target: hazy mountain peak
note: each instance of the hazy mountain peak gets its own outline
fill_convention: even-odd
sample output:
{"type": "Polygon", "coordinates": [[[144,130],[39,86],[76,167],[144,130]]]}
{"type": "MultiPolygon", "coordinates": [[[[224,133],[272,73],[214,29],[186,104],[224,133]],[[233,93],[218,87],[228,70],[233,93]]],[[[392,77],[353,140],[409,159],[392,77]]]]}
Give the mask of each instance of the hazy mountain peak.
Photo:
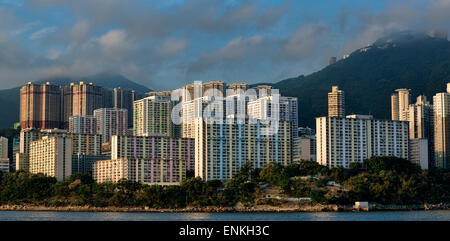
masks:
{"type": "Polygon", "coordinates": [[[94,83],[96,85],[112,89],[112,88],[121,87],[134,90],[140,93],[146,93],[152,90],[147,87],[136,83],[119,74],[109,73],[102,73],[98,74],[84,77],[64,77],[64,76],[35,81],[33,82],[40,84],[48,82],[54,84],[63,86],[68,85],[73,82],[73,83],[77,83],[81,81],[94,83]]]}

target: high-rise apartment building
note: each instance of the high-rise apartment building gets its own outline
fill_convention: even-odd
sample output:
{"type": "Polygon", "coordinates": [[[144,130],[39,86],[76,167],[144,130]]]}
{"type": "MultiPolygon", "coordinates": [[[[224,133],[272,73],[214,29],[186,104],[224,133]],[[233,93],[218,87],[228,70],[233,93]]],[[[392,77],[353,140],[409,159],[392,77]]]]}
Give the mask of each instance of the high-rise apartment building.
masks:
{"type": "Polygon", "coordinates": [[[99,182],[114,182],[123,178],[147,184],[169,185],[178,184],[185,178],[187,170],[193,170],[194,164],[194,140],[186,138],[174,138],[163,136],[135,136],[131,137],[121,136],[113,136],[111,144],[112,148],[111,160],[102,160],[94,164],[94,178],[99,182]]]}
{"type": "Polygon", "coordinates": [[[140,159],[148,159],[179,162],[185,162],[184,166],[186,170],[192,170],[194,166],[194,140],[190,138],[175,138],[163,136],[113,136],[111,142],[111,159],[119,159],[124,158],[129,159],[133,158],[140,159]]]}
{"type": "Polygon", "coordinates": [[[399,97],[398,93],[393,93],[391,96],[391,119],[394,120],[399,120],[400,113],[399,110],[399,97]]]}
{"type": "Polygon", "coordinates": [[[50,137],[59,136],[64,137],[68,137],[73,139],[73,153],[81,153],[89,155],[97,155],[101,154],[102,139],[101,135],[82,134],[78,134],[67,132],[67,130],[57,129],[26,129],[21,131],[20,136],[20,146],[19,153],[23,153],[28,154],[31,142],[41,139],[46,136],[50,137]]]}
{"type": "Polygon", "coordinates": [[[73,116],[69,117],[69,129],[68,129],[70,133],[81,134],[96,134],[97,130],[97,121],[95,117],[91,115],[87,115],[89,116],[73,116]]]}
{"type": "Polygon", "coordinates": [[[272,94],[272,86],[268,85],[259,85],[253,88],[254,89],[256,93],[258,98],[264,97],[267,96],[271,96],[272,94]]]}
{"type": "Polygon", "coordinates": [[[0,171],[3,172],[9,172],[10,166],[10,160],[8,157],[8,139],[4,137],[0,137],[0,171]]]}
{"type": "Polygon", "coordinates": [[[93,179],[98,183],[118,182],[123,179],[130,180],[135,180],[135,175],[136,170],[131,168],[131,161],[128,159],[109,159],[107,160],[101,160],[94,163],[93,172],[93,179]]]}
{"type": "Polygon", "coordinates": [[[423,170],[427,170],[429,167],[429,152],[428,147],[429,147],[427,139],[417,138],[413,139],[410,139],[409,146],[409,155],[408,159],[413,163],[418,165],[423,170]]]}
{"type": "MultiPolygon", "coordinates": [[[[276,162],[284,165],[292,161],[292,144],[293,128],[297,128],[298,122],[297,106],[296,99],[288,97],[273,98],[271,86],[260,86],[250,89],[244,84],[238,83],[229,85],[227,90],[222,82],[214,82],[203,84],[197,82],[182,88],[182,115],[182,137],[195,138],[195,175],[207,180],[225,180],[238,173],[243,165],[248,162],[254,167],[261,167],[270,162],[276,162]],[[277,131],[271,129],[270,124],[278,125],[277,131]],[[276,133],[269,134],[265,132],[269,129],[276,133]]],[[[299,135],[297,130],[295,135],[299,135]]]]}
{"type": "Polygon", "coordinates": [[[303,136],[301,137],[293,138],[292,150],[293,154],[293,161],[302,161],[300,160],[316,161],[316,141],[314,136],[306,137],[307,136],[303,136]]]}
{"type": "MultiPolygon", "coordinates": [[[[195,138],[195,119],[199,117],[207,116],[205,117],[212,117],[222,119],[226,118],[231,119],[237,118],[238,106],[239,101],[236,100],[244,96],[240,95],[234,95],[232,96],[227,96],[225,100],[231,101],[230,102],[222,101],[216,101],[216,98],[213,96],[205,96],[189,101],[185,101],[182,105],[182,131],[181,135],[185,138],[195,138]],[[227,104],[231,104],[231,106],[227,106],[227,104]]],[[[243,114],[244,114],[243,118],[245,119],[247,115],[246,114],[248,99],[244,99],[243,106],[241,106],[243,114]]]]}
{"type": "Polygon", "coordinates": [[[286,120],[291,121],[292,125],[292,138],[297,138],[299,133],[298,130],[298,124],[299,126],[298,117],[298,102],[296,97],[289,97],[281,96],[280,99],[280,119],[282,120],[286,120]]]}
{"type": "Polygon", "coordinates": [[[434,166],[442,168],[450,168],[450,104],[450,82],[447,85],[447,93],[440,93],[436,94],[433,98],[434,122],[434,154],[435,152],[434,161],[434,166]]]}
{"type": "MultiPolygon", "coordinates": [[[[426,139],[426,142],[428,146],[427,150],[428,152],[428,156],[427,161],[430,165],[430,167],[434,165],[434,128],[433,121],[434,117],[433,112],[433,106],[427,100],[425,96],[422,95],[417,97],[417,100],[415,104],[410,104],[407,112],[410,129],[410,139],[421,139],[421,143],[422,145],[424,141],[422,139],[426,139]]],[[[415,141],[419,143],[419,140],[415,141]]],[[[422,151],[424,150],[422,147],[422,151]]]]}
{"type": "Polygon", "coordinates": [[[30,146],[29,161],[30,172],[35,174],[42,173],[48,176],[55,177],[57,181],[61,181],[68,176],[72,175],[72,139],[68,137],[60,137],[57,136],[53,137],[43,137],[42,139],[31,142],[30,146]]]}
{"type": "Polygon", "coordinates": [[[100,135],[82,134],[78,134],[68,133],[63,135],[58,135],[61,136],[70,137],[72,140],[72,145],[73,143],[72,149],[73,153],[71,154],[75,155],[79,154],[91,156],[98,156],[102,155],[102,136],[100,135]]]}
{"type": "Polygon", "coordinates": [[[109,159],[111,155],[103,155],[102,150],[102,136],[97,134],[77,134],[68,132],[64,130],[41,130],[41,134],[44,136],[55,137],[53,136],[63,137],[67,137],[72,139],[72,174],[77,173],[92,172],[93,164],[96,161],[100,160],[109,159]]]}
{"type": "Polygon", "coordinates": [[[171,96],[172,92],[172,90],[165,90],[163,91],[151,91],[146,93],[147,96],[171,96]]]}
{"type": "Polygon", "coordinates": [[[8,139],[4,137],[1,137],[0,135],[0,158],[8,158],[8,139]]]}
{"type": "Polygon", "coordinates": [[[247,84],[243,83],[234,83],[229,85],[228,85],[227,89],[230,89],[234,91],[238,91],[240,90],[244,92],[247,90],[247,84]]]}
{"type": "Polygon", "coordinates": [[[16,160],[15,166],[17,170],[22,170],[29,171],[30,169],[29,160],[30,146],[33,141],[40,140],[44,138],[60,137],[64,137],[72,139],[71,155],[73,159],[72,162],[73,166],[72,169],[72,173],[92,171],[92,162],[96,160],[110,158],[102,154],[102,135],[80,134],[70,133],[65,130],[57,129],[26,129],[21,131],[20,136],[20,147],[18,153],[15,154],[16,160]]]}
{"type": "Polygon", "coordinates": [[[392,120],[408,121],[408,111],[410,103],[410,89],[395,89],[396,93],[392,94],[391,97],[391,112],[392,120]]]}
{"type": "Polygon", "coordinates": [[[280,107],[280,103],[275,101],[273,96],[267,96],[265,97],[261,97],[253,101],[248,102],[247,107],[247,113],[250,119],[251,118],[252,118],[260,120],[266,120],[275,118],[279,120],[280,118],[281,120],[280,107]]]}
{"type": "Polygon", "coordinates": [[[292,161],[291,138],[291,123],[288,121],[278,121],[278,130],[272,129],[269,126],[263,125],[259,119],[252,125],[247,119],[242,125],[236,122],[228,123],[227,122],[221,123],[213,122],[204,117],[198,117],[195,121],[195,175],[205,180],[225,180],[231,178],[240,171],[241,167],[246,163],[250,163],[253,168],[260,168],[270,162],[274,162],[286,165],[292,161]],[[272,134],[264,133],[265,128],[272,131],[272,134]]]}
{"type": "MultiPolygon", "coordinates": [[[[226,85],[224,82],[220,81],[209,81],[211,82],[203,83],[202,86],[202,96],[212,96],[225,95],[226,85]]],[[[194,98],[194,96],[191,96],[191,98],[194,98]]]]}
{"type": "Polygon", "coordinates": [[[102,142],[110,142],[113,135],[119,135],[123,136],[127,135],[128,129],[128,112],[126,109],[106,108],[102,108],[94,110],[94,116],[97,121],[97,133],[102,135],[102,142]]]}
{"type": "Polygon", "coordinates": [[[134,135],[139,136],[148,136],[157,135],[174,136],[174,127],[173,123],[171,119],[172,103],[170,96],[160,96],[154,95],[138,100],[134,102],[134,107],[133,123],[134,135]]]}
{"type": "MultiPolygon", "coordinates": [[[[196,116],[200,116],[203,114],[198,112],[201,108],[200,106],[196,106],[194,99],[210,98],[214,96],[221,98],[234,98],[237,96],[244,94],[247,90],[247,85],[243,83],[235,83],[231,84],[227,87],[225,83],[221,81],[212,81],[207,83],[197,82],[184,86],[180,89],[181,93],[181,99],[180,103],[181,109],[180,117],[182,120],[180,134],[181,137],[189,138],[193,138],[194,134],[194,119],[196,116]],[[231,90],[234,93],[230,93],[231,90]],[[233,97],[227,95],[233,95],[233,97]]],[[[244,103],[245,107],[244,112],[244,117],[246,114],[246,108],[248,99],[247,97],[247,102],[244,103]]],[[[205,99],[201,101],[205,103],[205,99]]],[[[201,104],[203,107],[204,103],[201,104]]]]}
{"type": "Polygon", "coordinates": [[[12,141],[12,153],[10,155],[10,170],[14,172],[15,170],[16,172],[16,156],[20,151],[20,137],[14,137],[12,141]]]}
{"type": "Polygon", "coordinates": [[[292,138],[298,138],[298,112],[297,97],[291,97],[279,96],[277,104],[272,95],[271,96],[261,97],[253,101],[249,101],[247,105],[248,107],[247,112],[249,117],[261,120],[268,120],[275,117],[272,115],[278,115],[278,119],[281,120],[291,121],[292,127],[291,126],[292,134],[292,138]]]}
{"type": "Polygon", "coordinates": [[[408,120],[410,123],[410,139],[419,138],[424,138],[429,139],[433,137],[433,106],[427,100],[425,96],[422,95],[417,97],[417,100],[415,104],[410,104],[408,110],[408,120]]]}
{"type": "Polygon", "coordinates": [[[101,108],[108,108],[112,107],[112,91],[103,88],[95,85],[91,83],[80,82],[79,84],[72,83],[68,86],[64,87],[64,118],[65,128],[68,128],[70,116],[82,116],[93,115],[93,110],[101,108]]]}
{"type": "Polygon", "coordinates": [[[351,115],[344,118],[330,117],[322,117],[316,118],[317,158],[318,163],[331,168],[340,166],[345,168],[349,167],[351,163],[360,162],[373,156],[393,156],[408,159],[409,135],[409,123],[405,121],[377,120],[371,116],[355,115],[351,115]]]}
{"type": "Polygon", "coordinates": [[[7,159],[0,158],[0,172],[7,173],[9,172],[9,159],[5,158],[7,159]]]}
{"type": "Polygon", "coordinates": [[[28,82],[28,84],[20,88],[20,124],[22,129],[31,128],[60,128],[62,115],[62,98],[61,89],[59,86],[53,85],[48,82],[41,85],[28,82]]]}
{"type": "Polygon", "coordinates": [[[124,88],[118,87],[119,88],[114,88],[113,93],[113,106],[114,108],[118,108],[127,109],[128,113],[129,127],[131,127],[133,123],[131,120],[133,120],[133,104],[136,98],[134,90],[129,90],[124,88]]]}
{"type": "Polygon", "coordinates": [[[22,129],[20,133],[20,137],[19,150],[15,157],[16,167],[16,171],[22,170],[27,171],[29,171],[29,161],[28,157],[29,153],[29,147],[31,142],[37,140],[41,138],[41,134],[39,129],[32,128],[28,128],[26,129],[22,129]]]}
{"type": "Polygon", "coordinates": [[[338,86],[332,86],[332,92],[328,93],[328,116],[331,117],[339,117],[341,118],[345,116],[345,100],[344,91],[340,90],[339,90],[338,86]]]}
{"type": "MultiPolygon", "coordinates": [[[[212,81],[204,83],[200,82],[195,82],[191,84],[184,86],[180,89],[182,94],[181,95],[181,103],[194,100],[194,99],[206,96],[225,96],[226,94],[226,85],[224,82],[220,81],[212,81]]],[[[242,84],[234,84],[236,85],[232,88],[245,88],[247,87],[242,84]]]]}

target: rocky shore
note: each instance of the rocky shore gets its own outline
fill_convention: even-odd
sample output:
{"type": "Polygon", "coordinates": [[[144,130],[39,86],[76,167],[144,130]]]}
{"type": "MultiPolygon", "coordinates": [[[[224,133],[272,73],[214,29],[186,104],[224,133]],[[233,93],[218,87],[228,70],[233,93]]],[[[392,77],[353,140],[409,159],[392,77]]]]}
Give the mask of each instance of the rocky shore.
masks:
{"type": "MultiPolygon", "coordinates": [[[[224,212],[328,212],[351,211],[365,211],[356,209],[352,206],[332,205],[300,205],[279,206],[259,205],[248,207],[243,206],[229,207],[217,207],[213,206],[203,207],[188,207],[177,209],[172,209],[141,207],[104,207],[82,206],[72,206],[52,207],[28,205],[0,205],[0,211],[59,211],[82,212],[207,212],[211,213],[224,212]]],[[[387,210],[391,211],[396,210],[450,210],[450,205],[440,204],[431,204],[420,206],[399,206],[393,205],[380,207],[374,205],[369,208],[370,211],[383,211],[387,210]]]]}

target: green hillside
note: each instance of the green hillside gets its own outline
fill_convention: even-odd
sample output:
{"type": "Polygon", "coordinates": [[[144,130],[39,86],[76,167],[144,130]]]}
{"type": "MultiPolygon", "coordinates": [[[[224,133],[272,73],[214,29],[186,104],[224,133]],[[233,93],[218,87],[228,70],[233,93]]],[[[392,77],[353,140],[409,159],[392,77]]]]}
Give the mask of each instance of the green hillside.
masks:
{"type": "Polygon", "coordinates": [[[403,32],[380,39],[370,46],[355,51],[347,58],[339,61],[319,71],[309,75],[284,80],[274,84],[274,88],[278,88],[283,95],[298,97],[300,125],[305,126],[315,127],[314,117],[327,116],[327,93],[331,91],[331,85],[339,85],[340,89],[345,90],[346,106],[346,114],[356,113],[361,114],[372,114],[375,118],[390,119],[390,95],[398,88],[410,88],[413,102],[418,94],[425,94],[431,103],[434,93],[446,91],[446,82],[450,82],[450,41],[442,39],[432,38],[425,35],[403,32]]]}

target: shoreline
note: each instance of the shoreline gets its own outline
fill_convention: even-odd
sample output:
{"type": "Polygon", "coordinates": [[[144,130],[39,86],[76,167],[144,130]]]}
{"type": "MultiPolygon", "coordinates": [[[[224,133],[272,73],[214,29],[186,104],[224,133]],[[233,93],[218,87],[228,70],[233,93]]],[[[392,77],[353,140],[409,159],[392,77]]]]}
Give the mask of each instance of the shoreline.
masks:
{"type": "Polygon", "coordinates": [[[450,205],[438,204],[434,204],[432,205],[424,205],[420,207],[410,207],[403,205],[392,205],[389,208],[372,205],[369,209],[357,209],[352,206],[332,205],[311,205],[282,207],[276,206],[261,205],[249,207],[188,207],[176,209],[177,208],[160,208],[138,207],[104,207],[82,206],[72,206],[52,207],[37,205],[0,205],[0,211],[41,211],[64,212],[138,212],[161,213],[232,213],[240,212],[245,213],[249,213],[253,212],[258,213],[271,212],[269,213],[302,212],[347,212],[370,211],[401,211],[424,210],[450,210],[450,205]]]}

